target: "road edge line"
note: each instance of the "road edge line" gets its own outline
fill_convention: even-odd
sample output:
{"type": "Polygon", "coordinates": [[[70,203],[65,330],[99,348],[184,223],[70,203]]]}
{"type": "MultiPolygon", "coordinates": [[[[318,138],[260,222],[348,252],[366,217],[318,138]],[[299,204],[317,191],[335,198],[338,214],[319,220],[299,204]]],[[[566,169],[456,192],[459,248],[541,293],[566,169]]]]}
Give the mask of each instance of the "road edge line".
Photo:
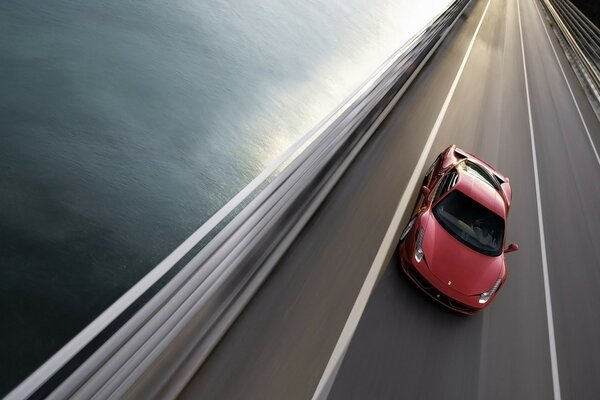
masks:
{"type": "Polygon", "coordinates": [[[517,7],[520,33],[524,75],[528,110],[529,123],[533,162],[537,209],[539,233],[540,233],[540,241],[545,298],[546,311],[549,341],[554,400],[561,400],[560,386],[556,348],[554,327],[551,299],[549,282],[547,260],[541,200],[536,150],[530,99],[523,36],[520,9],[520,0],[517,0],[517,7]]]}
{"type": "Polygon", "coordinates": [[[573,100],[590,142],[597,161],[600,166],[600,157],[592,138],[587,125],[585,121],[575,96],[559,58],[545,24],[540,12],[538,5],[536,4],[536,10],[544,28],[544,30],[549,41],[554,54],[561,71],[573,100]]]}
{"type": "Polygon", "coordinates": [[[487,4],[455,78],[434,125],[407,186],[402,196],[369,271],[332,353],[311,400],[325,400],[328,396],[342,361],[355,331],[379,276],[391,247],[395,236],[400,227],[400,223],[415,189],[429,153],[432,147],[464,69],[490,4],[492,0],[488,0],[487,4]]]}

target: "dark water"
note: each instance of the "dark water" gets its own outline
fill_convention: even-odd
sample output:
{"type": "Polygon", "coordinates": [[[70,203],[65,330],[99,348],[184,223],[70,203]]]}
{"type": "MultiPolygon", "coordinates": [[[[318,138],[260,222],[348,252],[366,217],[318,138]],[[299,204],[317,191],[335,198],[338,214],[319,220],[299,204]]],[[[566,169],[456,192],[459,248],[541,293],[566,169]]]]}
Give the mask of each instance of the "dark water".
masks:
{"type": "Polygon", "coordinates": [[[448,0],[429,1],[358,0],[156,1],[51,1],[3,0],[0,7],[0,396],[16,385],[159,262],[270,163],[279,154],[329,112],[395,50],[447,4],[448,0]]]}

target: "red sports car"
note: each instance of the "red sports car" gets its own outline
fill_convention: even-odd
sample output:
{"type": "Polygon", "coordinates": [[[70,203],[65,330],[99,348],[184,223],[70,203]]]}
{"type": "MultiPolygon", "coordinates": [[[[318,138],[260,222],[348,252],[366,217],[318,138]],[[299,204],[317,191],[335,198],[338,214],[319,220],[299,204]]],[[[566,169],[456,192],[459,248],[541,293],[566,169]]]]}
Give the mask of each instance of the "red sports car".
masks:
{"type": "Polygon", "coordinates": [[[480,159],[452,145],[440,154],[425,175],[420,193],[411,219],[401,235],[399,247],[400,263],[407,276],[420,288],[434,299],[447,307],[460,313],[471,314],[481,310],[491,302],[506,279],[506,270],[504,254],[519,249],[515,243],[504,248],[506,221],[512,196],[509,180],[480,159]]]}

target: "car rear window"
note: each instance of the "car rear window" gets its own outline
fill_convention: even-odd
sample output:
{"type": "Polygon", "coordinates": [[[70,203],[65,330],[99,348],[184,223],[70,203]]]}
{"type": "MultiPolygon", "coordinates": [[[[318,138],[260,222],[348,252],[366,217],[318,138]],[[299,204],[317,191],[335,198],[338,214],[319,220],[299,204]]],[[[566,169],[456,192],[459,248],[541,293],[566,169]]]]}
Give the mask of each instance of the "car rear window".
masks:
{"type": "Polygon", "coordinates": [[[500,184],[489,172],[479,165],[476,164],[469,161],[464,161],[461,165],[465,171],[471,175],[476,177],[489,185],[493,187],[497,190],[500,188],[500,184]]]}
{"type": "Polygon", "coordinates": [[[434,214],[439,223],[452,235],[457,239],[469,247],[483,254],[491,256],[499,256],[502,252],[502,248],[504,229],[504,222],[502,218],[477,202],[464,194],[458,190],[454,190],[434,207],[434,214]]]}

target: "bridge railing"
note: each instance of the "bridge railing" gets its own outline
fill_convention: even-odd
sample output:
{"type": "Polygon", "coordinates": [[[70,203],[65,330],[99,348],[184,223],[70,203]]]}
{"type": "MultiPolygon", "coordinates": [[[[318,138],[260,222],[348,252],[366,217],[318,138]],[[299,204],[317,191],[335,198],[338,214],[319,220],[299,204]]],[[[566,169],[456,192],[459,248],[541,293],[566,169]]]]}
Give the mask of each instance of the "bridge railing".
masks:
{"type": "Polygon", "coordinates": [[[321,204],[354,159],[427,62],[469,5],[472,0],[453,0],[449,6],[382,66],[350,100],[348,104],[333,115],[319,135],[197,254],[187,256],[191,259],[169,282],[70,374],[65,372],[65,364],[72,363],[78,352],[104,331],[100,328],[118,317],[114,315],[97,329],[89,329],[85,336],[68,344],[8,395],[8,399],[19,399],[31,396],[61,399],[73,396],[84,398],[174,398],[198,369],[321,204]],[[57,375],[69,375],[64,379],[56,379],[57,375]]]}
{"type": "Polygon", "coordinates": [[[540,0],[563,48],[590,100],[597,115],[600,120],[600,29],[593,24],[581,11],[568,0],[540,0]]]}

